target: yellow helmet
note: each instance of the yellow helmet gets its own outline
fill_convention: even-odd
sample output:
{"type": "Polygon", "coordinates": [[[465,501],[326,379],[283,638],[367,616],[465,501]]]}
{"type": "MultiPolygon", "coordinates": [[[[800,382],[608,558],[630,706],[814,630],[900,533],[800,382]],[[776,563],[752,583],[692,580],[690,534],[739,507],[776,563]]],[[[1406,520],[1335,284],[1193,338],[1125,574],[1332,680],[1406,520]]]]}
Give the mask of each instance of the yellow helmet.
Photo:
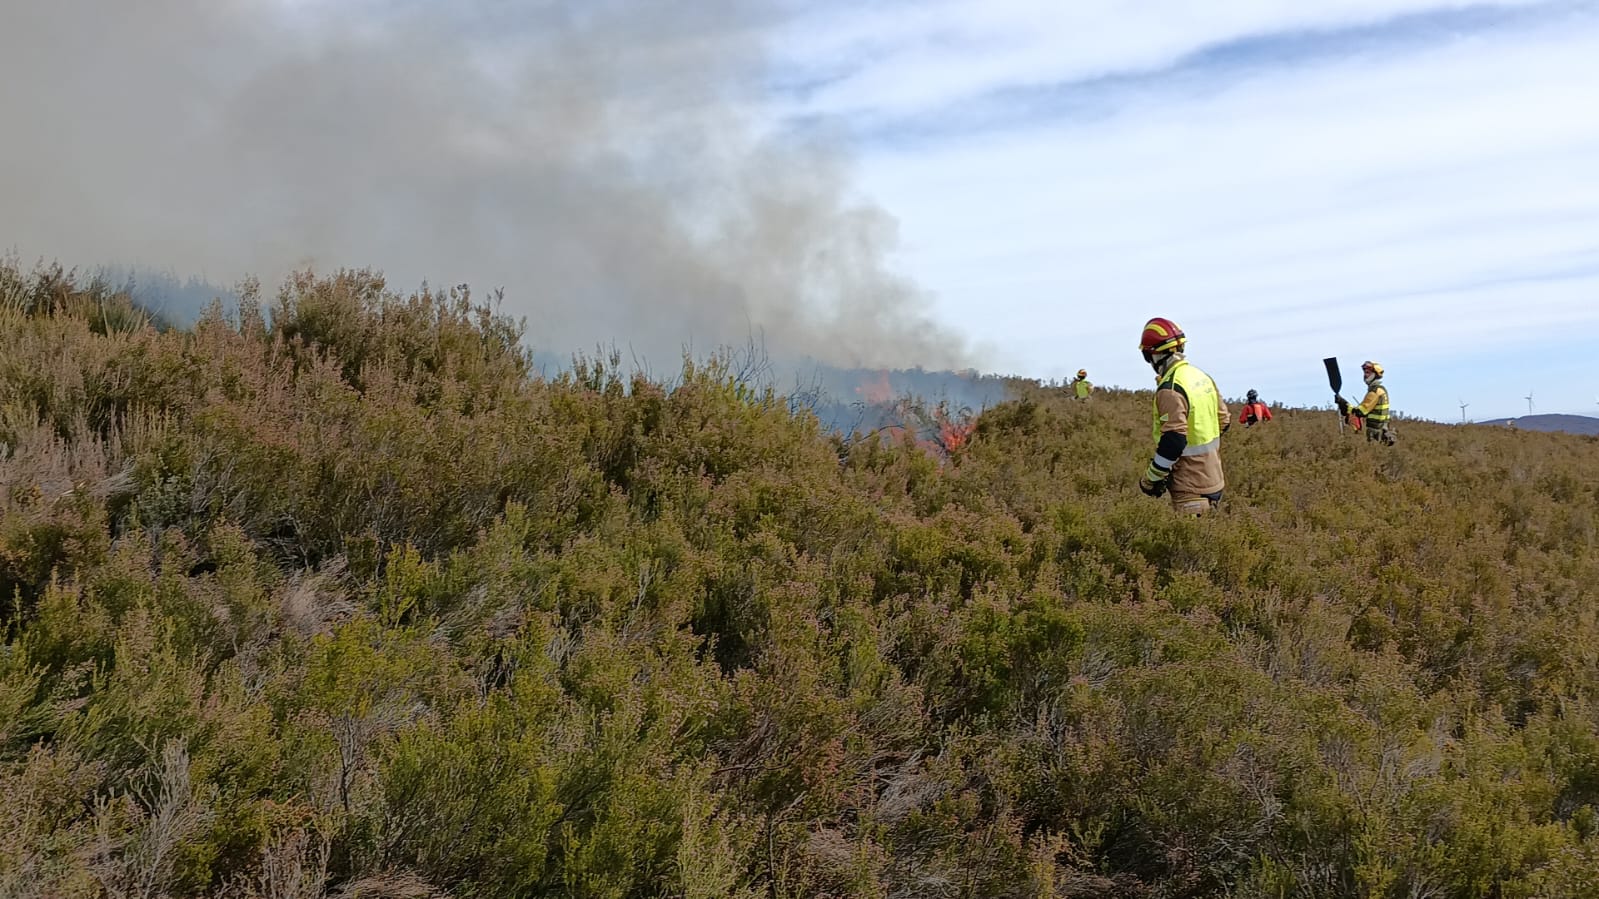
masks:
{"type": "Polygon", "coordinates": [[[1383,367],[1377,362],[1368,360],[1362,364],[1362,371],[1379,378],[1383,377],[1384,373],[1383,367]]]}

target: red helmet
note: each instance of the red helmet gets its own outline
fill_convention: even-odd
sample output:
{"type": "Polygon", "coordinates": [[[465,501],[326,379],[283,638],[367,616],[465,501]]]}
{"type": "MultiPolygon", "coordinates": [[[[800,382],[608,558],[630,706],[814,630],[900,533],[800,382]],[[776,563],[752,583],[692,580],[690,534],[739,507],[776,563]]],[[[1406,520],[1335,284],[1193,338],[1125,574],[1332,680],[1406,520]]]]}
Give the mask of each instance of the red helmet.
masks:
{"type": "Polygon", "coordinates": [[[1138,348],[1146,353],[1156,353],[1165,352],[1180,348],[1186,340],[1185,334],[1177,324],[1169,319],[1157,317],[1149,320],[1144,327],[1138,348]]]}

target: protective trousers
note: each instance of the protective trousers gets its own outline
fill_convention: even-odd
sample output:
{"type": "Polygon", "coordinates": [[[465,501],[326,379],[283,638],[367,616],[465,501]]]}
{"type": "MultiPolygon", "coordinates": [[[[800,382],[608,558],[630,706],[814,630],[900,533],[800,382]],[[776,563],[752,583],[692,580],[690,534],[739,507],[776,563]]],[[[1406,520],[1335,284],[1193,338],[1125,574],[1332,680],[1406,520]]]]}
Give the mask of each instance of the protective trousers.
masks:
{"type": "Polygon", "coordinates": [[[1213,493],[1200,495],[1171,493],[1171,497],[1174,510],[1179,514],[1200,517],[1218,508],[1222,500],[1224,491],[1217,491],[1213,493]]]}

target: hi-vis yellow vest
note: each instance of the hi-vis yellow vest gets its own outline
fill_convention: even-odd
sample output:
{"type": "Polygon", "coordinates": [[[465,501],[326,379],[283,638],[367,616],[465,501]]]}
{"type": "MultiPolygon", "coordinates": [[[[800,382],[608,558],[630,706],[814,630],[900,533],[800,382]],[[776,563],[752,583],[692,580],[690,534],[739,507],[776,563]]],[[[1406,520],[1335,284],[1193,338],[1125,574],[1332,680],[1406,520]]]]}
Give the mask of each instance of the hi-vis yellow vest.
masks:
{"type": "Polygon", "coordinates": [[[1390,409],[1388,392],[1379,379],[1370,385],[1370,390],[1363,403],[1368,400],[1372,402],[1371,406],[1365,410],[1364,415],[1367,421],[1379,425],[1387,422],[1390,418],[1390,409]]]}
{"type": "MultiPolygon", "coordinates": [[[[1171,388],[1179,390],[1187,399],[1189,408],[1187,426],[1187,445],[1183,452],[1184,456],[1199,455],[1213,451],[1218,447],[1221,433],[1218,392],[1212,379],[1202,371],[1185,360],[1180,360],[1159,379],[1157,390],[1171,388]]],[[[1153,407],[1153,439],[1158,442],[1162,432],[1161,414],[1157,402],[1153,407]]]]}

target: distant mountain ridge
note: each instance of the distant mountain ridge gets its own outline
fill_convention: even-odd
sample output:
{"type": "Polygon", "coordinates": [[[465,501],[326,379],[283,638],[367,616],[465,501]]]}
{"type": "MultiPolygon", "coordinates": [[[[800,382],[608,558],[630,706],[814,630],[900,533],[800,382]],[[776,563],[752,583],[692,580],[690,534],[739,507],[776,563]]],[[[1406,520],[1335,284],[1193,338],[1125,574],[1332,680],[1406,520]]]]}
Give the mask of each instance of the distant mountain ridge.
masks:
{"type": "Polygon", "coordinates": [[[1583,435],[1599,435],[1599,418],[1590,416],[1566,414],[1535,414],[1513,418],[1502,418],[1480,422],[1476,424],[1504,426],[1513,424],[1516,429],[1545,432],[1562,432],[1583,435]]]}

